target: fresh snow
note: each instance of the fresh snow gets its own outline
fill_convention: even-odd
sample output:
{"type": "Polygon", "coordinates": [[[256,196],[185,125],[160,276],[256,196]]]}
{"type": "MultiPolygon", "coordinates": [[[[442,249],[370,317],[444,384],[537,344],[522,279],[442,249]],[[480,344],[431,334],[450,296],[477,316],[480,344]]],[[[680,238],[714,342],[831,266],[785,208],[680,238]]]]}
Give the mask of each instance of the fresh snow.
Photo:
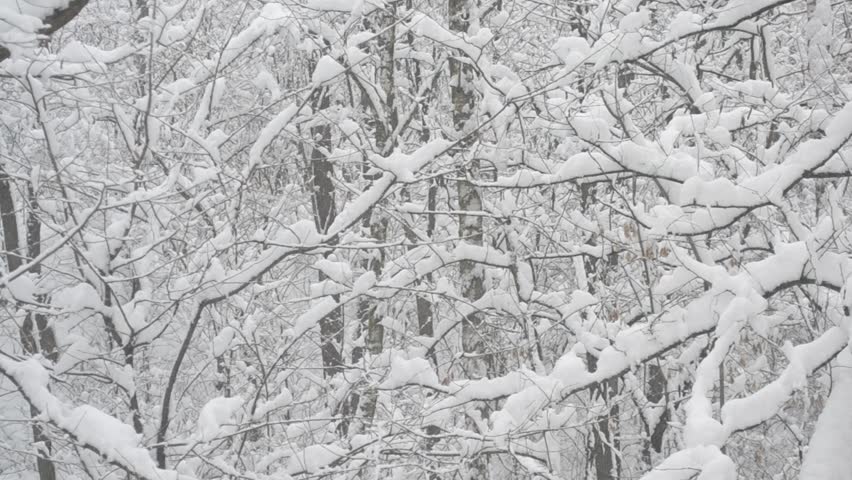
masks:
{"type": "Polygon", "coordinates": [[[315,0],[249,3],[165,0],[144,11],[129,2],[92,2],[50,39],[38,34],[50,14],[71,0],[47,0],[37,3],[0,2],[0,45],[12,53],[0,66],[0,211],[3,248],[0,252],[0,431],[4,432],[0,469],[36,479],[52,463],[58,478],[127,476],[140,479],[357,477],[574,478],[617,459],[620,476],[645,479],[846,478],[852,464],[842,451],[850,442],[852,290],[852,92],[843,19],[851,14],[849,2],[749,0],[703,2],[603,1],[561,5],[460,1],[464,11],[382,0],[315,0]],[[317,208],[321,197],[333,207],[323,221],[317,208]],[[652,450],[653,433],[662,433],[662,451],[652,450]],[[318,171],[328,172],[329,183],[314,182],[318,171]]]}

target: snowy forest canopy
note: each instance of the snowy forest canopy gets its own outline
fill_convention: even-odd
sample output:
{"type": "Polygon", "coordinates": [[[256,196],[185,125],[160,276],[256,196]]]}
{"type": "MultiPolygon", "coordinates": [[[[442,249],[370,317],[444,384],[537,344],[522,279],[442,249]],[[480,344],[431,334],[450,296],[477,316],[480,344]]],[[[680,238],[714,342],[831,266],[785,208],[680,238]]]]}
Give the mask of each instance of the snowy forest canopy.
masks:
{"type": "Polygon", "coordinates": [[[0,478],[188,480],[387,479],[828,480],[852,478],[852,350],[848,347],[852,316],[852,1],[825,0],[0,0],[0,478]]]}

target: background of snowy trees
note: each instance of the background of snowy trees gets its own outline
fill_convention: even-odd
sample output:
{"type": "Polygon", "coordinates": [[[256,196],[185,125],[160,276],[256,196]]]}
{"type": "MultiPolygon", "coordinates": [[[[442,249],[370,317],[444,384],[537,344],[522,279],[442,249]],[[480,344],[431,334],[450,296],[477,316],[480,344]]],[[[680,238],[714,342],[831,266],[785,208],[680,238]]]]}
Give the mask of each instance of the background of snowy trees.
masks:
{"type": "Polygon", "coordinates": [[[852,188],[852,3],[827,0],[536,1],[532,0],[182,0],[51,0],[35,4],[2,0],[0,12],[0,206],[4,246],[0,284],[0,475],[7,478],[272,479],[298,478],[837,479],[851,475],[852,356],[847,348],[852,304],[852,188]]]}

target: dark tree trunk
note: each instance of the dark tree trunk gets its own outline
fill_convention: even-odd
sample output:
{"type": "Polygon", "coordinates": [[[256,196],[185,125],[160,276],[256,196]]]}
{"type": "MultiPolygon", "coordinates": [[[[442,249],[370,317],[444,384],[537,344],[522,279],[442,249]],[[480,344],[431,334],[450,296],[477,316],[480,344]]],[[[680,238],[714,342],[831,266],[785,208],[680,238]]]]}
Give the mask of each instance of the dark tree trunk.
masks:
{"type": "MultiPolygon", "coordinates": [[[[663,398],[667,398],[667,382],[665,374],[661,366],[650,362],[647,366],[647,382],[648,392],[645,398],[654,403],[659,403],[663,398]]],[[[654,451],[658,453],[662,452],[662,448],[663,440],[669,418],[668,401],[664,406],[665,409],[651,432],[650,444],[654,451]]]]}
{"type": "MultiPolygon", "coordinates": [[[[23,258],[19,253],[20,245],[17,218],[11,187],[11,179],[0,165],[0,216],[3,229],[4,247],[6,254],[6,260],[9,272],[16,270],[23,265],[23,258]]],[[[25,352],[32,355],[41,352],[51,361],[55,361],[58,355],[53,330],[48,325],[44,315],[30,312],[26,315],[20,331],[21,341],[25,352]]],[[[40,444],[37,465],[40,480],[56,480],[55,466],[49,458],[52,445],[41,424],[34,420],[32,427],[34,443],[40,444]]],[[[34,259],[40,252],[40,223],[34,213],[30,212],[27,221],[28,256],[34,259]]],[[[40,264],[35,264],[28,270],[35,274],[40,273],[40,264]]],[[[32,206],[34,206],[34,193],[30,185],[28,192],[32,206]]],[[[31,405],[30,410],[31,416],[36,417],[40,413],[31,405]]]]}
{"type": "MultiPolygon", "coordinates": [[[[315,224],[318,231],[325,233],[336,218],[337,213],[335,199],[333,177],[333,166],[326,156],[326,152],[331,149],[331,125],[324,124],[310,128],[311,137],[314,142],[310,151],[310,164],[311,184],[313,188],[312,197],[315,224]]],[[[343,364],[341,352],[344,338],[343,320],[341,308],[337,308],[320,320],[321,353],[325,377],[330,378],[341,372],[343,364]]],[[[330,101],[326,88],[320,88],[315,91],[311,100],[313,112],[317,112],[329,107],[330,101]]],[[[324,275],[320,274],[320,280],[324,280],[324,275]]],[[[335,301],[340,298],[335,295],[335,301]]]]}

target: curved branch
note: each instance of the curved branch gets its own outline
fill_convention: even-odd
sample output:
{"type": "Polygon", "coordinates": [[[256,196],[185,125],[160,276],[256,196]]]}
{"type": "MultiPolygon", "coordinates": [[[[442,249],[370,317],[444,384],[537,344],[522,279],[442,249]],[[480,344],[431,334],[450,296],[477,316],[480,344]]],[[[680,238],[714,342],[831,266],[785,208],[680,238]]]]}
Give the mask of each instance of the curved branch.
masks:
{"type": "MultiPolygon", "coordinates": [[[[89,0],[71,0],[66,7],[56,9],[49,15],[41,20],[46,26],[37,32],[42,35],[50,35],[64,26],[77,16],[89,2],[89,0]]],[[[11,56],[10,50],[0,44],[0,63],[11,56]]]]}
{"type": "Polygon", "coordinates": [[[47,385],[49,374],[38,361],[32,358],[24,361],[16,361],[4,352],[0,352],[0,373],[11,381],[42,420],[56,427],[66,434],[78,445],[99,455],[109,463],[143,480],[191,480],[191,477],[168,470],[158,469],[145,448],[139,445],[139,437],[131,426],[89,405],[84,405],[72,408],[66,405],[48,390],[47,385]]]}

